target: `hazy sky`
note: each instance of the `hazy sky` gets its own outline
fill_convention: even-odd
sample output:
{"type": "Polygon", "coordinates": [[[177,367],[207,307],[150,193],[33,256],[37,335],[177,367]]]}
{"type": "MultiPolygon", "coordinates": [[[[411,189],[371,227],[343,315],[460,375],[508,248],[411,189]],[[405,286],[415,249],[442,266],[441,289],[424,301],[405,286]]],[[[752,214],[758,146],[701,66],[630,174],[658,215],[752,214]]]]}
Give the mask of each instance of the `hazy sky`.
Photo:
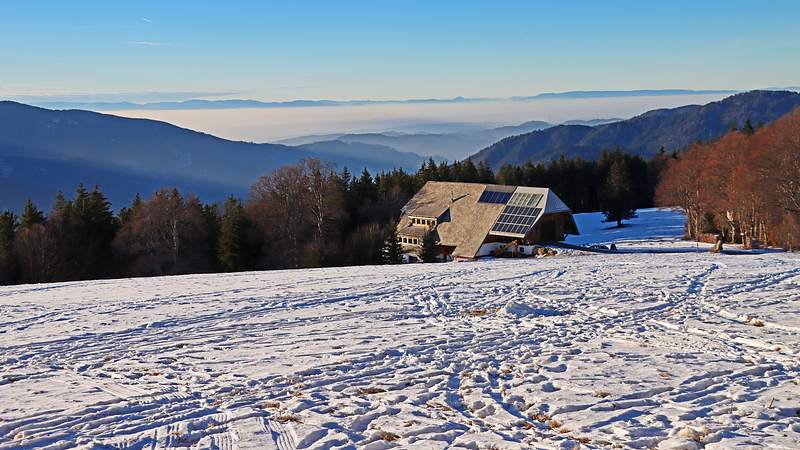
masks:
{"type": "Polygon", "coordinates": [[[275,100],[298,99],[391,99],[458,96],[483,97],[526,95],[549,91],[656,88],[744,89],[800,84],[800,1],[521,1],[517,2],[421,1],[157,1],[3,0],[0,10],[0,96],[86,94],[88,99],[148,101],[214,96],[275,100]]]}

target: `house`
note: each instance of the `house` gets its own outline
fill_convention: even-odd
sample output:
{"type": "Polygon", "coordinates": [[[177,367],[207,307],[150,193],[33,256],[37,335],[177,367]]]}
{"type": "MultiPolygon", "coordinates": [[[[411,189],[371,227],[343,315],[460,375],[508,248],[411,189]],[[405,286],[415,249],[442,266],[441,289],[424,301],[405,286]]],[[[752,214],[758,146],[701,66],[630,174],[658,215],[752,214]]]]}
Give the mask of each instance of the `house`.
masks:
{"type": "Polygon", "coordinates": [[[567,234],[578,235],[578,230],[570,209],[557,195],[547,188],[470,183],[429,181],[403,208],[397,230],[400,241],[405,251],[411,253],[418,252],[426,233],[434,233],[441,254],[453,259],[472,259],[489,255],[513,245],[524,253],[528,244],[562,241],[567,234]]]}

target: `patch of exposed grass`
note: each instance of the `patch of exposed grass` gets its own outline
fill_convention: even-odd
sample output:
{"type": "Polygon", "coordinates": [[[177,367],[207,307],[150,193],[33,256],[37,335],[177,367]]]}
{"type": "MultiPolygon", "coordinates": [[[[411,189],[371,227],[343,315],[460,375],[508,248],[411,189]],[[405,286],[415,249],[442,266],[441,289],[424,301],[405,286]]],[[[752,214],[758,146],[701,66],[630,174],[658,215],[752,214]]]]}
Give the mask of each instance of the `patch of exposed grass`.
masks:
{"type": "Polygon", "coordinates": [[[275,417],[272,419],[282,424],[284,424],[290,422],[301,423],[300,419],[296,416],[292,415],[280,415],[275,417]]]}
{"type": "Polygon", "coordinates": [[[358,390],[358,394],[361,395],[369,395],[386,392],[386,390],[382,388],[376,387],[369,387],[365,388],[359,388],[358,390]]]}
{"type": "Polygon", "coordinates": [[[399,440],[402,437],[399,435],[391,432],[383,431],[378,431],[377,434],[378,438],[384,441],[391,442],[399,440]]]}

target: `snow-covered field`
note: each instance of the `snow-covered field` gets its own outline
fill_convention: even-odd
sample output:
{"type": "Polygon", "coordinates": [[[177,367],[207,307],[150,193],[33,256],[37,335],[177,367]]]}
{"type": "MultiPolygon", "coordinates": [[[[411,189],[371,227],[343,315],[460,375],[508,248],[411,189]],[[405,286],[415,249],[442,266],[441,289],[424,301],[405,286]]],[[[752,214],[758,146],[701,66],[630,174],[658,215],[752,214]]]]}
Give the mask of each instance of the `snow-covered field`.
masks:
{"type": "MultiPolygon", "coordinates": [[[[15,448],[304,448],[718,448],[800,448],[800,255],[780,253],[738,256],[699,253],[602,255],[573,252],[551,258],[207,275],[0,287],[0,449],[15,448]]],[[[619,236],[602,239],[603,228],[597,225],[592,242],[630,241],[619,236]]]]}

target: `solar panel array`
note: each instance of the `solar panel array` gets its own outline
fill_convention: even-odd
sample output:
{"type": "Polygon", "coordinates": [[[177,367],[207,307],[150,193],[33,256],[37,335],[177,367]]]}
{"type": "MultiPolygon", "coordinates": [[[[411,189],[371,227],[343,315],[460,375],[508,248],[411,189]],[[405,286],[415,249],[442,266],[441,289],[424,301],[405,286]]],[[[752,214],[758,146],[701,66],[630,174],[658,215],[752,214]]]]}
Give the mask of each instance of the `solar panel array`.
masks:
{"type": "Polygon", "coordinates": [[[539,202],[543,196],[542,194],[531,193],[525,192],[515,192],[512,196],[507,203],[508,205],[530,207],[535,207],[539,202]]]}
{"type": "Polygon", "coordinates": [[[498,232],[525,235],[532,227],[537,217],[541,211],[541,208],[534,208],[528,207],[507,205],[496,221],[491,231],[498,232]]]}
{"type": "Polygon", "coordinates": [[[482,193],[478,201],[481,203],[487,203],[502,204],[506,205],[490,231],[494,232],[524,235],[531,229],[535,221],[542,209],[536,207],[543,197],[542,194],[527,192],[521,192],[515,189],[510,191],[496,190],[487,188],[482,193]]]}
{"type": "Polygon", "coordinates": [[[512,196],[513,192],[508,192],[496,191],[485,189],[481,195],[478,201],[482,203],[489,203],[506,204],[512,196]]]}

